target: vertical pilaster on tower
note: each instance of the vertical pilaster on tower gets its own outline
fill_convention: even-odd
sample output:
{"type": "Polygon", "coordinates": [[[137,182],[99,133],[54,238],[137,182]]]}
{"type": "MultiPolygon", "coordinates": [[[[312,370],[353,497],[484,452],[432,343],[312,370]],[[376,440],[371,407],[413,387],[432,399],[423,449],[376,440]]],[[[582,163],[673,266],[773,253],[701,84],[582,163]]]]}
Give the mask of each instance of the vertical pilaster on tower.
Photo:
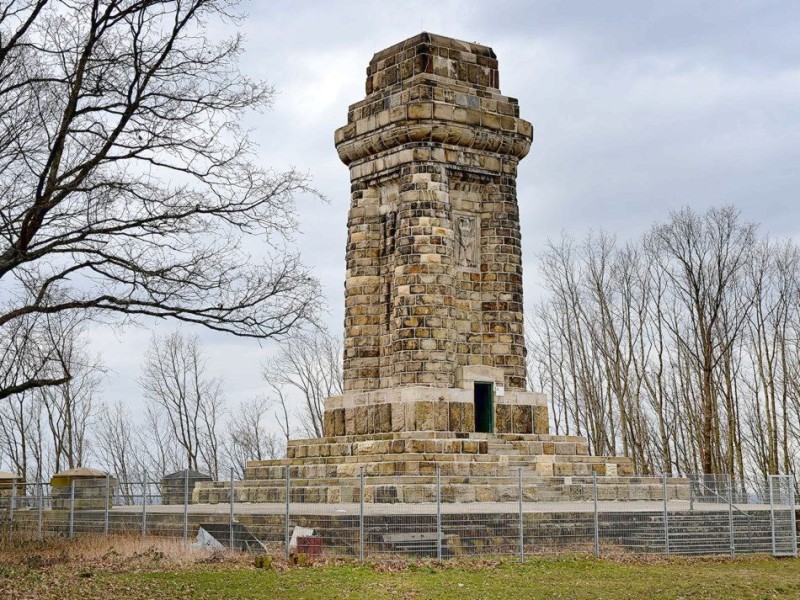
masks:
{"type": "Polygon", "coordinates": [[[348,223],[345,293],[344,396],[326,401],[326,434],[433,429],[475,431],[475,382],[490,385],[492,431],[548,432],[545,396],[524,392],[526,383],[520,233],[516,188],[517,164],[531,149],[532,124],[520,118],[517,100],[500,94],[497,57],[489,47],[424,33],[375,54],[367,70],[366,98],[349,107],[348,123],[335,132],[338,155],[350,170],[352,192],[348,223]]]}

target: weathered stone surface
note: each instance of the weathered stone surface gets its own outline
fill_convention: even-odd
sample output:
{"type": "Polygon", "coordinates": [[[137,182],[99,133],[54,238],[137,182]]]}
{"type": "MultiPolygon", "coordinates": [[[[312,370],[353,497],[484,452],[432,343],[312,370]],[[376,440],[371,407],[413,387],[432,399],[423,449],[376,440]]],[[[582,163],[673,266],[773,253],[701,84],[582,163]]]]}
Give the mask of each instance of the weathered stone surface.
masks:
{"type": "Polygon", "coordinates": [[[514,433],[532,433],[532,407],[528,405],[518,405],[512,407],[512,425],[514,433]]]}
{"type": "Polygon", "coordinates": [[[477,454],[479,449],[479,445],[477,441],[471,441],[467,440],[462,443],[462,448],[464,453],[477,454]]]}
{"type": "Polygon", "coordinates": [[[331,436],[335,435],[334,415],[333,411],[325,411],[323,421],[323,431],[325,436],[331,436]]]}
{"type": "Polygon", "coordinates": [[[462,404],[461,408],[462,412],[462,431],[469,432],[475,431],[475,427],[474,410],[473,406],[469,404],[462,404]]]}
{"type": "Polygon", "coordinates": [[[534,430],[533,432],[539,434],[547,434],[549,431],[549,425],[548,406],[537,406],[533,408],[534,430]]]}
{"type": "Polygon", "coordinates": [[[449,431],[464,431],[464,425],[463,421],[464,419],[463,408],[464,404],[452,402],[449,405],[449,431]]]}
{"type": "Polygon", "coordinates": [[[397,432],[411,428],[406,426],[405,411],[406,404],[400,402],[390,403],[391,409],[391,419],[392,431],[397,432]]]}
{"type": "Polygon", "coordinates": [[[381,432],[388,432],[392,430],[391,421],[391,405],[384,403],[377,406],[378,424],[379,425],[378,430],[381,432]]]}
{"type": "Polygon", "coordinates": [[[495,427],[497,432],[505,432],[512,433],[511,424],[511,406],[504,404],[498,404],[495,409],[495,427]]]}
{"type": "Polygon", "coordinates": [[[333,411],[334,415],[334,436],[342,436],[346,434],[345,423],[345,409],[341,408],[333,411]]]}
{"type": "Polygon", "coordinates": [[[355,408],[355,434],[366,434],[368,431],[368,424],[369,408],[371,407],[365,406],[360,406],[355,408]]]}
{"type": "Polygon", "coordinates": [[[439,400],[434,404],[435,416],[435,429],[438,431],[449,431],[449,403],[443,400],[439,400]]]}
{"type": "Polygon", "coordinates": [[[422,401],[415,404],[415,428],[420,431],[433,430],[435,429],[435,423],[434,402],[422,401]]]}

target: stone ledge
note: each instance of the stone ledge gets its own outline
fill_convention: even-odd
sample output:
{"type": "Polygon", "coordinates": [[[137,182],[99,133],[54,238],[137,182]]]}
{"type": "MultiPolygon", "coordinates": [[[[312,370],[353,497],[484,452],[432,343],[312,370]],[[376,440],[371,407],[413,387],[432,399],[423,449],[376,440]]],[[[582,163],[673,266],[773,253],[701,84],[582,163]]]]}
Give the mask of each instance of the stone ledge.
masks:
{"type": "MultiPolygon", "coordinates": [[[[340,160],[347,165],[366,158],[412,143],[443,144],[465,148],[475,152],[482,152],[521,159],[528,155],[532,140],[532,125],[522,120],[511,129],[481,127],[479,131],[473,126],[450,121],[432,119],[425,121],[397,121],[373,130],[368,129],[366,125],[361,133],[350,138],[345,138],[336,145],[340,160]]],[[[400,149],[389,166],[418,161],[412,148],[400,149]]],[[[436,162],[436,154],[432,152],[430,160],[436,162]]],[[[371,173],[361,173],[360,177],[371,173]]],[[[495,169],[487,168],[489,172],[495,169]]]]}

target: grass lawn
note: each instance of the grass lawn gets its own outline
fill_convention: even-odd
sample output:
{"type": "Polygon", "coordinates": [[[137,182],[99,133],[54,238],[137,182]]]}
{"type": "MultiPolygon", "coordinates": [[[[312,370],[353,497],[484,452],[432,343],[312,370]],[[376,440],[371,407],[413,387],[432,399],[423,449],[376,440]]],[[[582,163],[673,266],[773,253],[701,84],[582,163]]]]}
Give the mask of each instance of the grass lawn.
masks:
{"type": "Polygon", "coordinates": [[[85,542],[57,543],[57,548],[38,546],[0,546],[0,598],[91,598],[132,600],[138,598],[295,598],[310,599],[379,598],[595,598],[599,599],[714,598],[800,598],[800,564],[797,560],[751,557],[735,559],[596,559],[580,556],[528,559],[523,566],[512,560],[476,560],[407,562],[398,561],[361,565],[340,563],[293,567],[277,559],[272,568],[256,569],[251,557],[239,555],[214,556],[189,553],[176,544],[111,538],[89,545],[85,542]]]}

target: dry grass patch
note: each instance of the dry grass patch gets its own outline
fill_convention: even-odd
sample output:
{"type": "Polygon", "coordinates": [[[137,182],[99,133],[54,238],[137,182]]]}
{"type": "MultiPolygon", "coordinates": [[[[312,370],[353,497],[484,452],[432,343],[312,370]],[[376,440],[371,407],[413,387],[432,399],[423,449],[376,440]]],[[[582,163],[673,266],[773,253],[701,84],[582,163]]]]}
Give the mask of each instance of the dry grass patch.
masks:
{"type": "Polygon", "coordinates": [[[291,566],[282,556],[273,556],[264,569],[256,567],[253,555],[227,552],[191,551],[179,540],[122,536],[54,540],[0,543],[0,598],[93,598],[134,600],[140,598],[295,598],[311,599],[378,598],[533,598],[636,599],[800,598],[800,564],[795,560],[777,560],[765,557],[691,559],[625,555],[599,560],[583,555],[529,558],[522,566],[513,558],[466,558],[446,561],[389,559],[363,565],[337,558],[316,560],[304,567],[291,566]]]}

